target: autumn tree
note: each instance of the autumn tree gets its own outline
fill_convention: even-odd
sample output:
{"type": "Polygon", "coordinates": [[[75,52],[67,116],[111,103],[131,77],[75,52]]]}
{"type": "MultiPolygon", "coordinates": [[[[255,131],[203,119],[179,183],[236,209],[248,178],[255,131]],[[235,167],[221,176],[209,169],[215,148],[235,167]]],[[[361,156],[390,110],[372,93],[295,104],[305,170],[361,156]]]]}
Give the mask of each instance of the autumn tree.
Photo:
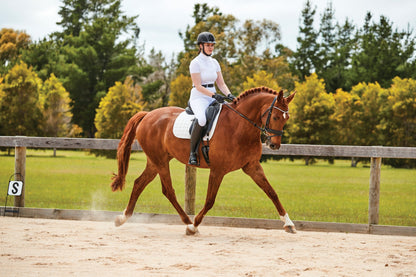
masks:
{"type": "Polygon", "coordinates": [[[42,81],[33,70],[24,63],[22,62],[16,65],[4,76],[3,81],[0,85],[0,134],[5,135],[43,136],[43,124],[42,107],[39,95],[39,91],[42,85],[42,81]]]}
{"type": "Polygon", "coordinates": [[[18,61],[19,56],[24,49],[28,47],[28,46],[31,41],[29,35],[22,31],[18,31],[13,29],[8,28],[4,28],[0,30],[0,74],[5,73],[18,61]]]}
{"type": "Polygon", "coordinates": [[[361,110],[362,106],[360,98],[358,94],[352,94],[341,89],[337,89],[336,93],[333,94],[334,102],[334,112],[331,116],[331,120],[333,120],[334,124],[334,143],[342,145],[360,145],[360,137],[357,131],[357,126],[363,125],[361,114],[361,110]]]}
{"type": "Polygon", "coordinates": [[[356,95],[360,98],[359,107],[359,111],[357,111],[357,117],[360,118],[360,124],[357,124],[355,134],[358,140],[358,145],[380,145],[380,133],[379,129],[380,119],[380,96],[384,90],[378,83],[360,83],[353,87],[350,93],[356,95]]]}
{"type": "Polygon", "coordinates": [[[289,143],[306,144],[331,144],[333,141],[333,133],[330,131],[333,130],[333,123],[331,116],[334,111],[334,100],[332,96],[325,91],[325,85],[323,79],[319,79],[317,75],[314,72],[311,76],[307,76],[304,82],[295,82],[295,90],[297,91],[296,100],[291,103],[290,112],[291,118],[288,122],[289,143]]]}
{"type": "Polygon", "coordinates": [[[252,76],[254,77],[247,77],[245,82],[243,84],[243,90],[248,90],[248,89],[257,87],[264,86],[271,88],[279,92],[281,88],[277,82],[273,77],[273,73],[268,73],[265,71],[259,71],[252,76]]]}
{"type": "Polygon", "coordinates": [[[72,118],[72,114],[70,111],[70,104],[71,100],[68,93],[61,83],[53,73],[44,83],[40,91],[41,101],[43,104],[43,115],[45,127],[45,135],[53,137],[69,136],[71,132],[72,128],[71,120],[72,118]]]}
{"type": "MultiPolygon", "coordinates": [[[[385,93],[381,95],[381,117],[380,128],[383,145],[390,146],[412,147],[416,147],[416,80],[407,78],[403,79],[397,77],[393,79],[393,83],[390,88],[387,89],[385,93]]],[[[416,160],[396,159],[390,159],[385,161],[385,163],[395,166],[416,168],[416,160]]]]}
{"type": "Polygon", "coordinates": [[[182,74],[180,74],[176,79],[171,82],[171,91],[169,101],[169,105],[172,106],[176,106],[184,108],[187,106],[190,95],[192,81],[190,76],[186,76],[182,74]]]}
{"type": "Polygon", "coordinates": [[[142,96],[142,90],[140,86],[135,83],[131,77],[127,77],[124,83],[116,82],[115,85],[110,88],[106,96],[101,99],[94,121],[97,131],[95,135],[96,138],[121,138],[126,124],[132,116],[143,109],[142,96]]]}

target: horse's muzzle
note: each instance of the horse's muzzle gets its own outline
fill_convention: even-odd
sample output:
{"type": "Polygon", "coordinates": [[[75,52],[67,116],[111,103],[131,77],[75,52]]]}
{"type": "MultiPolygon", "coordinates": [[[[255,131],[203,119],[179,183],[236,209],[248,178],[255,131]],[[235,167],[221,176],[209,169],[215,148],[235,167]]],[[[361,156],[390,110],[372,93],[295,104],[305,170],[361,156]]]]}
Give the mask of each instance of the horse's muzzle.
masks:
{"type": "Polygon", "coordinates": [[[273,150],[277,150],[280,149],[280,144],[275,144],[271,143],[270,145],[269,143],[269,148],[273,150]]]}

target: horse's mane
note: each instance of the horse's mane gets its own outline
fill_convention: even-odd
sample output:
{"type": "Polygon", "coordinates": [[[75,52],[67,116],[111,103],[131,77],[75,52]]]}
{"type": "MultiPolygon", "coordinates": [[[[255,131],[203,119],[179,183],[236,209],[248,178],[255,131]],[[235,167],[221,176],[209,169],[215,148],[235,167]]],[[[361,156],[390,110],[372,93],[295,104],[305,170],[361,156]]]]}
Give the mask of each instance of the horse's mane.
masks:
{"type": "Polygon", "coordinates": [[[267,87],[262,86],[264,87],[258,87],[249,89],[241,93],[233,102],[234,105],[238,105],[239,102],[245,98],[250,95],[259,93],[264,92],[262,93],[267,93],[275,95],[279,95],[277,91],[267,87]]]}

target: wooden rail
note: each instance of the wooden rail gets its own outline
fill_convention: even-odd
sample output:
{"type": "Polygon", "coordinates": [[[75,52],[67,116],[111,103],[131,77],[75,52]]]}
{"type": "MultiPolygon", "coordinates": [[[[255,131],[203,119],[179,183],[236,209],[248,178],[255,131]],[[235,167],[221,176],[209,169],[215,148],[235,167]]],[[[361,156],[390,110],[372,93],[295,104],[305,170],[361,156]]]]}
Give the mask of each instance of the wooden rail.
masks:
{"type": "MultiPolygon", "coordinates": [[[[339,157],[364,157],[371,158],[370,176],[369,185],[369,208],[368,225],[378,224],[379,220],[380,171],[382,158],[401,158],[416,159],[416,147],[395,147],[373,146],[348,146],[326,145],[308,145],[282,144],[278,151],[273,151],[264,145],[262,153],[268,155],[293,156],[339,157]]],[[[69,138],[37,137],[7,136],[0,136],[0,147],[15,147],[15,172],[20,174],[15,177],[24,182],[25,177],[25,172],[26,148],[46,148],[69,149],[90,149],[113,150],[117,149],[119,139],[103,139],[69,138]]],[[[194,206],[195,198],[196,169],[187,166],[185,176],[185,211],[189,214],[196,214],[194,206]]],[[[15,198],[15,207],[24,207],[24,186],[22,196],[15,198]]],[[[132,147],[132,150],[141,151],[141,148],[136,141],[132,147]]]]}

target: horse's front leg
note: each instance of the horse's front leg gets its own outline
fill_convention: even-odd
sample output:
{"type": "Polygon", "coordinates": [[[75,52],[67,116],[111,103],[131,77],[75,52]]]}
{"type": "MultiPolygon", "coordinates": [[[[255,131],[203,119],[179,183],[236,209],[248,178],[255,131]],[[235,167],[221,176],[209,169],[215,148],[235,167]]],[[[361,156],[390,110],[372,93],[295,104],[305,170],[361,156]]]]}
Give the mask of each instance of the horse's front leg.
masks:
{"type": "Polygon", "coordinates": [[[242,168],[244,172],[250,176],[254,181],[266,194],[272,201],[276,208],[279,214],[281,219],[284,223],[284,228],[286,232],[292,233],[296,233],[296,230],[294,224],[290,219],[289,216],[283,207],[279,199],[277,194],[273,188],[268,181],[261,166],[259,162],[254,162],[248,164],[242,168]]]}
{"type": "Polygon", "coordinates": [[[215,202],[216,196],[220,185],[224,176],[224,174],[223,173],[219,173],[212,169],[211,169],[209,178],[209,182],[207,190],[206,200],[203,208],[202,209],[194,219],[194,223],[187,226],[186,233],[188,235],[192,235],[198,232],[197,228],[202,221],[203,218],[206,214],[213,206],[215,202]]]}

